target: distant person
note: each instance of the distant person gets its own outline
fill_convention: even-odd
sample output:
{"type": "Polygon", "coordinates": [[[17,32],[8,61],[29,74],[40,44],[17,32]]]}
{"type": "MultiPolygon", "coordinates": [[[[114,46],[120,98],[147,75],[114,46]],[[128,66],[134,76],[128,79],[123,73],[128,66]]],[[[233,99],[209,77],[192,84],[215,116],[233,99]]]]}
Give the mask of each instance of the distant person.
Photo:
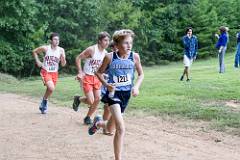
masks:
{"type": "Polygon", "coordinates": [[[216,48],[218,49],[219,67],[219,73],[223,73],[225,72],[224,57],[226,52],[228,40],[228,33],[227,35],[228,28],[227,28],[223,26],[222,25],[219,29],[220,33],[220,35],[216,44],[216,48]]]}
{"type": "Polygon", "coordinates": [[[84,124],[88,125],[92,124],[92,120],[91,117],[95,112],[97,109],[98,105],[100,101],[101,93],[101,85],[102,85],[98,78],[95,75],[95,73],[101,65],[103,60],[103,59],[107,53],[106,48],[108,47],[109,43],[110,35],[106,32],[100,32],[98,36],[97,44],[94,45],[89,47],[80,53],[76,58],[76,65],[78,70],[77,79],[79,80],[84,92],[85,96],[82,97],[78,96],[74,96],[73,107],[74,110],[77,111],[80,103],[84,103],[89,105],[90,106],[86,116],[85,116],[84,120],[84,124]],[[86,60],[85,61],[83,69],[82,70],[81,63],[82,60],[86,60]]]}
{"type": "MultiPolygon", "coordinates": [[[[237,47],[235,57],[234,67],[237,68],[239,67],[240,63],[240,31],[238,31],[236,35],[237,41],[237,47]]],[[[239,27],[240,29],[240,24],[239,27]]]]}
{"type": "Polygon", "coordinates": [[[186,35],[182,38],[184,49],[184,54],[183,58],[184,68],[183,74],[180,79],[180,81],[183,81],[186,74],[186,81],[190,81],[189,75],[190,71],[190,68],[194,60],[196,60],[198,48],[198,41],[196,36],[194,35],[192,35],[193,29],[190,27],[186,29],[186,35]]]}
{"type": "Polygon", "coordinates": [[[41,75],[43,82],[46,87],[46,90],[40,105],[39,108],[42,114],[46,114],[48,109],[48,99],[52,94],[56,86],[57,81],[58,79],[58,75],[59,63],[60,61],[62,66],[65,66],[66,62],[64,49],[58,46],[60,41],[59,34],[57,33],[52,33],[50,36],[50,45],[47,45],[41,46],[33,50],[33,56],[38,67],[42,68],[41,69],[40,75],[41,75]],[[43,62],[40,61],[37,55],[41,53],[45,53],[43,60],[43,62]]]}

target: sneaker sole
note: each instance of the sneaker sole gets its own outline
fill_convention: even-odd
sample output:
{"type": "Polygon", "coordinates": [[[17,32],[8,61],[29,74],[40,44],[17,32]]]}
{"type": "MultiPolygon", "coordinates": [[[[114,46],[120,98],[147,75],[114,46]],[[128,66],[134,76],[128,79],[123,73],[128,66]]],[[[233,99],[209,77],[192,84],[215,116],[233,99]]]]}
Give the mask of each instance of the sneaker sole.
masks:
{"type": "Polygon", "coordinates": [[[91,135],[95,134],[97,131],[98,130],[100,129],[98,127],[97,129],[96,123],[101,120],[101,117],[97,116],[99,117],[95,117],[92,125],[88,130],[88,134],[91,135]],[[93,128],[94,126],[94,130],[93,128]]]}

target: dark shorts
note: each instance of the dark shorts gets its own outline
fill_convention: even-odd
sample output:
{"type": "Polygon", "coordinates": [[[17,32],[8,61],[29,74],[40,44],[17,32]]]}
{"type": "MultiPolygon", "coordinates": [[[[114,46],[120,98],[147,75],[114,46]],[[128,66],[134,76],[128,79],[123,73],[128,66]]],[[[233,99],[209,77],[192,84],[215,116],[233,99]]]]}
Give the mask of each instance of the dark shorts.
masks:
{"type": "Polygon", "coordinates": [[[101,102],[105,103],[104,104],[108,103],[108,95],[105,93],[100,94],[102,95],[101,102]]]}
{"type": "Polygon", "coordinates": [[[113,98],[109,98],[108,94],[109,94],[108,90],[104,96],[103,94],[101,101],[104,103],[108,103],[109,107],[110,106],[114,104],[119,104],[121,108],[121,113],[125,113],[124,112],[128,104],[129,100],[131,96],[131,91],[115,91],[114,97],[113,98]]]}

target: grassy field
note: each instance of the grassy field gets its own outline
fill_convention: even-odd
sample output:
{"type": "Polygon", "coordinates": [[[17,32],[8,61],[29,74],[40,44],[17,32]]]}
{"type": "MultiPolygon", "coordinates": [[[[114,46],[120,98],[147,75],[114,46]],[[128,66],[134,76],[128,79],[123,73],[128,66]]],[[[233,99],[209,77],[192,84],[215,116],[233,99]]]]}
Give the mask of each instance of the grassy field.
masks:
{"type": "MultiPolygon", "coordinates": [[[[222,130],[229,127],[234,128],[240,132],[240,69],[234,69],[233,66],[234,54],[230,54],[226,56],[226,73],[222,74],[218,74],[218,62],[216,58],[205,60],[196,61],[192,67],[191,82],[179,81],[180,76],[183,70],[183,66],[181,62],[172,64],[165,66],[144,67],[145,77],[141,90],[141,94],[136,98],[132,98],[128,109],[132,110],[136,109],[156,115],[162,115],[179,116],[192,119],[198,119],[211,122],[213,126],[222,130]]],[[[0,80],[0,91],[5,92],[10,92],[32,96],[39,97],[39,100],[45,89],[42,84],[40,78],[33,78],[23,79],[19,81],[9,76],[2,74],[0,80]]],[[[80,91],[78,82],[74,80],[74,76],[60,76],[60,78],[56,89],[51,101],[61,106],[71,107],[73,94],[83,94],[80,91]]]]}

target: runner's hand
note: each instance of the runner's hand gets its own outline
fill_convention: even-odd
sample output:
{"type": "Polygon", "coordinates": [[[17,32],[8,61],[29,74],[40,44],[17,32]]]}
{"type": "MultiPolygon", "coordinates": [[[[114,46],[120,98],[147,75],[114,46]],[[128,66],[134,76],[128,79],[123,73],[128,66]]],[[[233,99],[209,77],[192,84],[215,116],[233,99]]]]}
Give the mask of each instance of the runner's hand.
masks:
{"type": "Polygon", "coordinates": [[[106,89],[110,92],[113,92],[115,90],[115,86],[112,84],[108,83],[106,87],[108,88],[106,89]]]}
{"type": "Polygon", "coordinates": [[[75,79],[79,81],[80,82],[81,82],[84,76],[84,72],[83,74],[82,72],[78,74],[75,79]]]}
{"type": "Polygon", "coordinates": [[[139,89],[135,87],[133,87],[132,90],[132,95],[135,97],[139,95],[139,89]]]}

